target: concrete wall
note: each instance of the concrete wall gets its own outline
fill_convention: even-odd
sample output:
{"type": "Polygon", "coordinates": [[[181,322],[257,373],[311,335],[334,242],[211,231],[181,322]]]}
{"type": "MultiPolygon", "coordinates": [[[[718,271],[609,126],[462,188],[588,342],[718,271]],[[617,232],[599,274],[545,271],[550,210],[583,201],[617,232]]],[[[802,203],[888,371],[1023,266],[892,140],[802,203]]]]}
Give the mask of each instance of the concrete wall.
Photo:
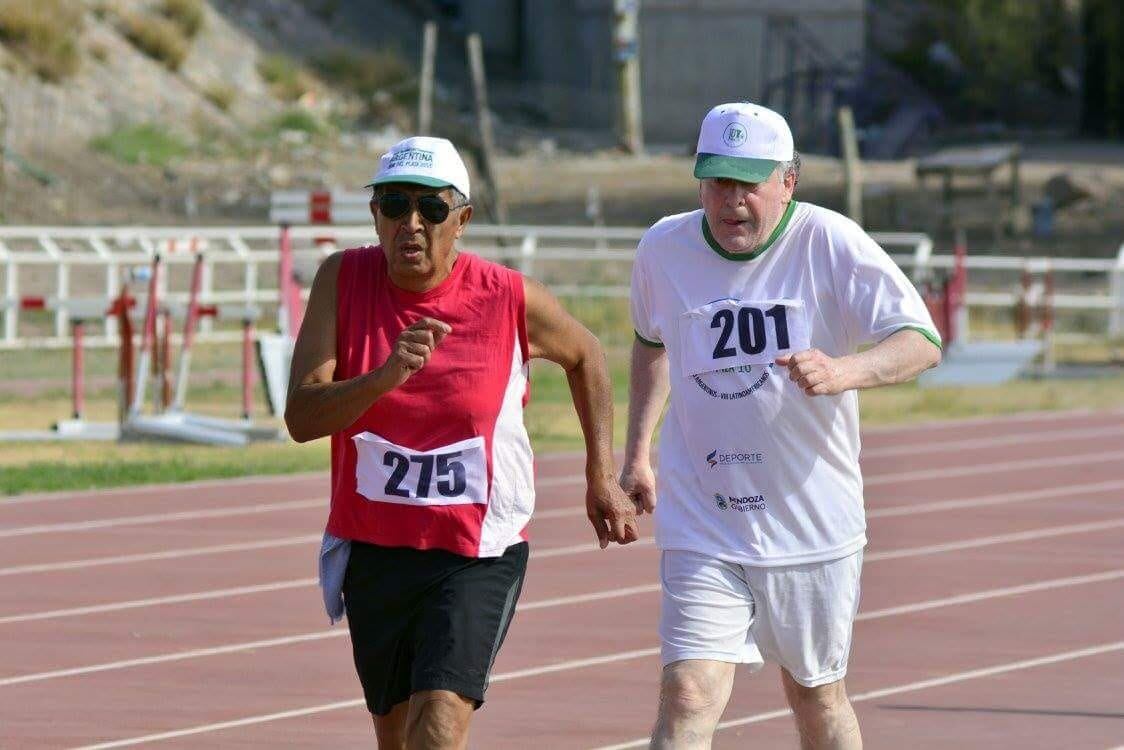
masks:
{"type": "MultiPolygon", "coordinates": [[[[787,68],[789,57],[797,70],[807,65],[807,52],[791,44],[776,30],[777,18],[794,17],[816,40],[808,42],[835,58],[857,61],[864,45],[864,0],[641,0],[640,25],[641,74],[646,138],[653,141],[686,143],[693,140],[701,117],[713,104],[738,99],[761,100],[766,83],[787,68]]],[[[557,124],[611,127],[616,120],[616,72],[610,54],[612,0],[560,0],[548,3],[526,0],[523,18],[525,80],[537,82],[548,117],[557,124]]]]}

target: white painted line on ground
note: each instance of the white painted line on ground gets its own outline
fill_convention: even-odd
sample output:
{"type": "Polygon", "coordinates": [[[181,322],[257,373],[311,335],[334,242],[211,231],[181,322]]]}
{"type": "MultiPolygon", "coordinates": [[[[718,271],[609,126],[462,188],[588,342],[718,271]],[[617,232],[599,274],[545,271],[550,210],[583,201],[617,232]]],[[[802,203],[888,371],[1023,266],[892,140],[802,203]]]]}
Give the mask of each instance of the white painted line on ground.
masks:
{"type": "MultiPolygon", "coordinates": [[[[942,677],[902,684],[865,692],[850,696],[851,703],[866,701],[892,695],[937,687],[1068,661],[1124,650],[1124,640],[1080,649],[1057,653],[1045,656],[1000,664],[989,667],[950,674],[942,677]]],[[[722,722],[717,725],[717,731],[784,717],[791,714],[790,709],[780,709],[722,722]]],[[[595,750],[624,750],[647,747],[651,738],[646,737],[623,743],[599,747],[595,750]]]]}
{"type": "Polygon", "coordinates": [[[303,578],[262,584],[196,592],[184,594],[116,602],[90,606],[30,613],[0,617],[0,625],[103,613],[154,606],[192,602],[311,586],[318,583],[318,578],[303,578]]]}
{"type": "MultiPolygon", "coordinates": [[[[348,629],[342,626],[334,629],[268,639],[174,652],[86,666],[20,675],[0,679],[0,687],[129,668],[240,652],[245,651],[341,637],[348,634],[348,629]]],[[[1100,573],[1047,580],[1007,587],[997,588],[859,613],[856,620],[873,620],[1029,593],[1103,582],[1124,578],[1124,568],[1100,573]]],[[[659,584],[645,585],[535,601],[518,604],[517,611],[531,611],[657,592],[661,589],[659,584]]]]}
{"type": "MultiPolygon", "coordinates": [[[[117,602],[81,607],[0,617],[0,625],[12,623],[96,614],[126,609],[205,600],[318,584],[314,577],[250,586],[197,592],[173,596],[117,602]]],[[[1124,517],[1102,521],[1062,526],[1054,526],[1006,534],[994,535],[932,545],[864,553],[864,564],[884,560],[927,555],[1021,541],[1027,541],[1124,527],[1124,517]]],[[[531,560],[602,551],[594,542],[535,550],[530,555],[531,560]]],[[[625,549],[647,547],[655,543],[654,537],[644,537],[624,547],[625,549]]]]}
{"type": "Polygon", "coordinates": [[[314,534],[278,538],[261,541],[176,549],[157,552],[80,559],[50,563],[32,564],[0,568],[0,576],[82,569],[100,566],[175,559],[196,556],[258,550],[279,547],[306,544],[319,545],[323,535],[314,534]]]}
{"type": "MultiPolygon", "coordinates": [[[[115,495],[149,494],[154,492],[185,491],[193,489],[247,484],[286,482],[328,476],[327,470],[291,474],[264,475],[198,480],[180,483],[150,484],[92,490],[79,490],[9,496],[0,496],[0,508],[11,505],[56,500],[79,500],[115,495]]],[[[920,430],[957,429],[968,426],[987,424],[1021,424],[1028,421],[1054,422],[1085,417],[1124,417],[1124,410],[1116,409],[1100,410],[1079,409],[1073,410],[1027,412],[993,417],[973,417],[876,426],[862,429],[864,434],[881,436],[920,430]]],[[[586,454],[579,451],[562,451],[536,454],[535,461],[540,463],[580,459],[586,454]]],[[[916,452],[922,453],[933,444],[916,445],[916,452]]],[[[956,441],[937,441],[936,445],[948,444],[950,449],[956,445],[956,441]]],[[[1032,441],[1047,441],[1049,436],[1032,436],[1032,441]]],[[[1020,438],[1014,435],[1010,440],[1018,442],[1020,438]]],[[[873,453],[884,449],[871,449],[873,453]]],[[[1008,438],[994,438],[1002,441],[1008,438]]],[[[616,451],[618,458],[622,452],[616,451]]]]}
{"type": "MultiPolygon", "coordinates": [[[[316,534],[271,539],[252,542],[185,548],[148,553],[92,558],[0,568],[0,577],[4,576],[89,568],[105,565],[124,564],[265,549],[302,544],[319,544],[321,536],[316,534]]],[[[1109,481],[988,495],[956,500],[921,502],[867,510],[867,518],[891,517],[1032,501],[1060,497],[1066,497],[1124,489],[1124,480],[1109,481]]],[[[537,511],[534,519],[546,519],[585,515],[585,508],[579,507],[537,511]]]]}
{"type": "Polygon", "coordinates": [[[1108,481],[993,494],[978,497],[900,505],[869,509],[866,514],[868,519],[967,509],[1064,497],[1073,498],[1080,495],[1093,494],[1124,489],[1124,479],[1108,481]]]}
{"type": "Polygon", "coordinates": [[[1070,525],[1049,527],[1005,534],[980,537],[952,542],[908,548],[886,550],[873,552],[864,555],[864,563],[906,557],[912,557],[987,546],[998,544],[1035,540],[1073,534],[1092,532],[1124,527],[1124,517],[1103,521],[1070,525]]]}
{"type": "Polygon", "coordinates": [[[936,480],[945,480],[949,478],[1048,468],[1096,463],[1113,462],[1124,460],[1124,451],[1103,452],[1060,456],[1045,458],[1010,461],[954,467],[948,467],[875,475],[864,479],[864,484],[868,486],[909,481],[936,480]]]}
{"type": "Polygon", "coordinates": [[[327,508],[327,500],[324,498],[310,499],[202,510],[120,517],[89,521],[48,524],[0,529],[0,538],[7,538],[39,534],[84,531],[145,524],[221,518],[320,507],[327,508]]]}
{"type": "MultiPolygon", "coordinates": [[[[39,534],[84,531],[124,526],[239,516],[322,506],[327,507],[327,498],[310,499],[226,508],[120,517],[89,521],[38,525],[0,529],[0,538],[6,538],[39,534]]],[[[929,480],[1041,468],[1052,468],[1081,464],[1124,460],[1124,450],[1071,455],[1029,460],[996,462],[963,466],[871,475],[863,480],[866,486],[896,482],[929,480]]],[[[542,488],[585,483],[584,475],[571,475],[544,479],[537,482],[537,487],[542,488]]],[[[539,518],[549,517],[544,514],[573,515],[572,509],[549,509],[540,512],[539,518]]]]}
{"type": "MultiPolygon", "coordinates": [[[[1124,650],[1124,641],[1111,643],[1029,659],[995,665],[985,668],[960,672],[937,678],[898,685],[851,696],[852,703],[874,699],[900,693],[920,690],[1042,666],[1124,650]]],[[[361,707],[365,702],[361,699],[354,699],[198,726],[165,732],[83,746],[76,750],[105,750],[190,736],[343,709],[361,707]]],[[[577,660],[572,660],[493,676],[492,682],[499,682],[655,656],[659,653],[659,648],[647,648],[577,660]]],[[[723,722],[717,726],[720,730],[787,716],[791,711],[784,709],[723,722]]],[[[621,750],[648,745],[649,737],[620,744],[602,747],[597,750],[621,750]]]]}
{"type": "Polygon", "coordinates": [[[1013,445],[1020,446],[1037,443],[1049,443],[1061,440],[1076,440],[1112,437],[1124,437],[1124,427],[1115,426],[1111,427],[1068,430],[1059,430],[1051,432],[998,436],[970,439],[958,439],[891,446],[861,450],[861,459],[890,457],[919,454],[923,455],[941,452],[955,452],[1013,445]]]}

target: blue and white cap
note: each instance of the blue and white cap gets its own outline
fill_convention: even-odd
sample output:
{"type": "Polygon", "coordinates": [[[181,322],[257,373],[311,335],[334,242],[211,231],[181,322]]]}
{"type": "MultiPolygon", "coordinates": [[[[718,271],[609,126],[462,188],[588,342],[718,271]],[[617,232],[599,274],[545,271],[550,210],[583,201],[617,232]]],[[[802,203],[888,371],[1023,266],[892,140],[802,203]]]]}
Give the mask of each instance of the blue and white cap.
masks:
{"type": "Polygon", "coordinates": [[[745,182],[761,182],[767,180],[780,162],[792,161],[794,154],[793,136],[785,119],[775,111],[746,101],[717,105],[704,118],[700,131],[694,175],[697,179],[712,178],[728,178],[745,182]]]}
{"type": "Polygon", "coordinates": [[[468,170],[453,144],[448,139],[423,136],[414,136],[402,140],[395,144],[381,157],[378,170],[368,187],[386,183],[410,183],[433,187],[454,187],[468,199],[470,195],[468,170]]]}

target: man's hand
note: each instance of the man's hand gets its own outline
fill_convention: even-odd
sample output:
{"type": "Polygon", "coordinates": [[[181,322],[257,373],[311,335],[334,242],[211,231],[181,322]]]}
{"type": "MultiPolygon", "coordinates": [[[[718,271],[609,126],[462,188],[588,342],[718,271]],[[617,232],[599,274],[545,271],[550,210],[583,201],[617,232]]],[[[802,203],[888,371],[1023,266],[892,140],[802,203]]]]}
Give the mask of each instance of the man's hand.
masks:
{"type": "Polygon", "coordinates": [[[637,540],[639,536],[633,505],[615,480],[606,478],[588,481],[586,501],[587,515],[597,534],[600,546],[604,550],[612,541],[623,545],[637,540]]]}
{"type": "Polygon", "coordinates": [[[390,355],[381,368],[390,388],[397,387],[426,365],[436,347],[452,329],[444,322],[430,318],[421,318],[400,333],[394,344],[390,355]]]}
{"type": "Polygon", "coordinates": [[[788,369],[790,379],[803,389],[808,396],[826,395],[835,395],[851,388],[850,375],[844,358],[833,358],[816,349],[810,349],[777,358],[774,363],[788,369]]]}
{"type": "Polygon", "coordinates": [[[645,463],[641,465],[626,466],[621,476],[620,485],[625,494],[632,500],[637,515],[654,512],[656,502],[655,487],[655,476],[649,463],[645,463]]]}

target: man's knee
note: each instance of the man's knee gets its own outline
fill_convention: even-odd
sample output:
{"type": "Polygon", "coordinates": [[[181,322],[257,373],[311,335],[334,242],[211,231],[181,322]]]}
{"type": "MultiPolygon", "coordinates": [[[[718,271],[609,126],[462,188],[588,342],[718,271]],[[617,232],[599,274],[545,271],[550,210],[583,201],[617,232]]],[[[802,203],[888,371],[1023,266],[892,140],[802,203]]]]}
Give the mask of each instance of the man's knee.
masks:
{"type": "Polygon", "coordinates": [[[438,748],[451,750],[464,747],[474,703],[454,692],[442,690],[416,692],[410,699],[410,715],[407,725],[407,743],[410,748],[438,748]]]}
{"type": "Polygon", "coordinates": [[[724,707],[726,692],[722,678],[724,670],[718,669],[709,669],[697,663],[681,662],[668,666],[664,672],[661,688],[661,714],[681,718],[703,717],[719,713],[724,707]]]}
{"type": "Polygon", "coordinates": [[[789,703],[799,723],[803,726],[816,726],[842,718],[849,719],[853,714],[846,692],[845,684],[842,679],[823,685],[808,687],[801,685],[785,672],[784,677],[785,692],[789,703]]]}

